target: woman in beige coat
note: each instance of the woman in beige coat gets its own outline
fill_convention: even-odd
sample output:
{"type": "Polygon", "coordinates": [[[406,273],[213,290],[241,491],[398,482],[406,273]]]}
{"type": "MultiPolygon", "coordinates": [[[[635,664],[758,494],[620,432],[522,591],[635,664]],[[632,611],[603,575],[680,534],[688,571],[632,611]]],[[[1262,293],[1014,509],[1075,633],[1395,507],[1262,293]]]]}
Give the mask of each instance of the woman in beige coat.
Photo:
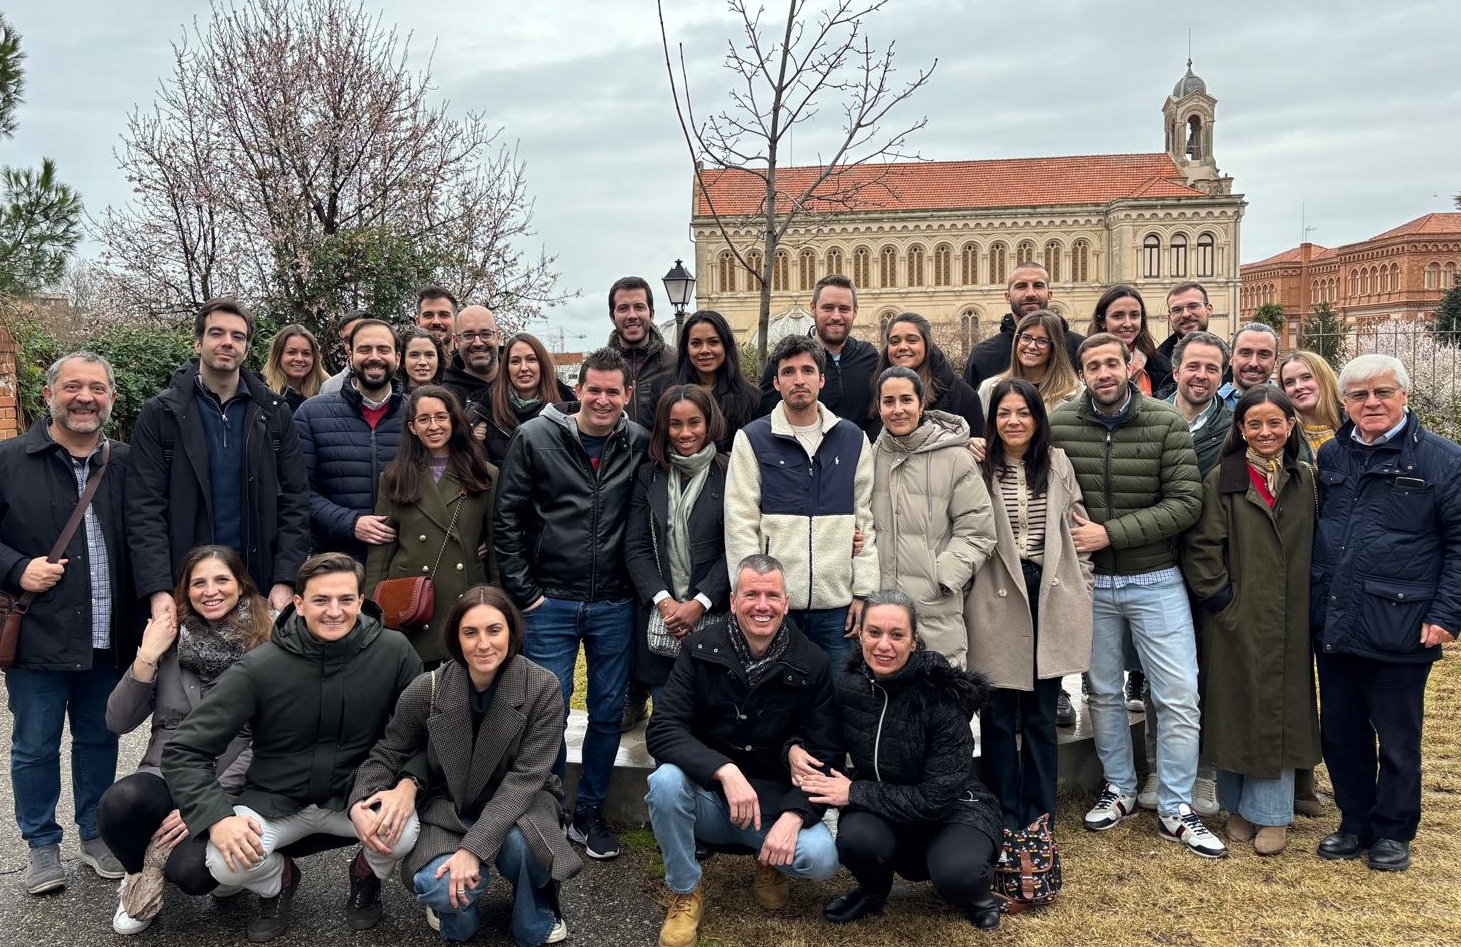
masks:
{"type": "Polygon", "coordinates": [[[964,418],[938,411],[924,411],[923,382],[915,371],[897,366],[884,370],[877,382],[877,401],[883,429],[875,444],[872,510],[880,567],[880,589],[899,589],[913,599],[918,608],[920,634],[928,648],[943,655],[952,664],[963,669],[968,639],[962,619],[963,595],[972,576],[991,553],[995,537],[989,495],[968,448],[969,430],[964,418]]]}
{"type": "Polygon", "coordinates": [[[1000,800],[1005,827],[1015,830],[1029,825],[1046,813],[1055,816],[1058,754],[1055,711],[1062,676],[1087,670],[1092,650],[1092,566],[1088,555],[1077,555],[1070,531],[1073,516],[1086,516],[1072,466],[1061,449],[1051,447],[1047,414],[1037,389],[1022,378],[1004,379],[993,387],[988,416],[989,449],[981,465],[989,483],[997,535],[996,551],[976,574],[964,611],[969,637],[969,667],[988,675],[995,689],[981,717],[981,778],[1000,800]]]}
{"type": "Polygon", "coordinates": [[[440,631],[460,596],[471,586],[497,581],[495,561],[490,557],[493,504],[498,474],[475,439],[456,395],[442,386],[428,385],[416,388],[407,399],[403,435],[395,457],[383,472],[375,513],[386,516],[398,535],[393,543],[369,547],[365,588],[371,592],[382,579],[431,575],[435,590],[434,612],[427,626],[410,635],[413,646],[429,670],[448,656],[440,631]]]}

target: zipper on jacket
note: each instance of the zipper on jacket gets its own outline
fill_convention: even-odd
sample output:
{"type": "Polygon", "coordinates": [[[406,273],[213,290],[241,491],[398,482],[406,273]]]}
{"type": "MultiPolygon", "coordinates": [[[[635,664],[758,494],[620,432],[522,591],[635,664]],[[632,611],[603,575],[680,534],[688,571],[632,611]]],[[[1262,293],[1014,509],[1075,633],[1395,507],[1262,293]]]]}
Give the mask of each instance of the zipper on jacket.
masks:
{"type": "Polygon", "coordinates": [[[882,730],[888,706],[888,695],[886,689],[871,680],[869,685],[881,693],[883,697],[883,706],[880,713],[875,735],[873,766],[875,779],[881,782],[879,763],[880,747],[882,730]]]}
{"type": "Polygon", "coordinates": [[[1104,474],[1103,481],[1107,521],[1113,517],[1113,503],[1111,477],[1112,432],[1109,428],[1106,433],[1104,455],[1104,474]]]}

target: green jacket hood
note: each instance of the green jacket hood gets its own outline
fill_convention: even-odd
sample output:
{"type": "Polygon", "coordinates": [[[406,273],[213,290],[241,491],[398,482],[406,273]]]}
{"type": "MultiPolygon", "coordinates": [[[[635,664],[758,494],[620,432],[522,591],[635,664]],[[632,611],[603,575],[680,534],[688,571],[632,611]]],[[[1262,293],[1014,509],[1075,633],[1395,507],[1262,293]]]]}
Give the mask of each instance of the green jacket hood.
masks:
{"type": "Polygon", "coordinates": [[[385,631],[382,611],[374,601],[365,598],[355,626],[344,638],[328,642],[316,637],[309,631],[303,618],[292,603],[276,618],[271,640],[283,650],[307,658],[320,661],[332,669],[347,662],[357,653],[370,645],[385,631]]]}

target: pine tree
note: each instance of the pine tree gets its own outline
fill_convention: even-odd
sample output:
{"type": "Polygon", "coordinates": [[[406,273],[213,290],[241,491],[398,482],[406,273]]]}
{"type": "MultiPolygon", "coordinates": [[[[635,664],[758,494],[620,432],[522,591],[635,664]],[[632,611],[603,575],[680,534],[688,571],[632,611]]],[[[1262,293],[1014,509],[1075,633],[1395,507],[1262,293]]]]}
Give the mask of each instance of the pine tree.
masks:
{"type": "Polygon", "coordinates": [[[1342,319],[1333,312],[1328,302],[1314,306],[1311,314],[1303,320],[1300,329],[1300,346],[1321,355],[1337,372],[1340,368],[1344,358],[1346,328],[1342,319]]]}
{"type": "Polygon", "coordinates": [[[1461,276],[1453,281],[1453,286],[1446,291],[1434,315],[1433,324],[1436,340],[1442,344],[1461,348],[1461,276]]]}

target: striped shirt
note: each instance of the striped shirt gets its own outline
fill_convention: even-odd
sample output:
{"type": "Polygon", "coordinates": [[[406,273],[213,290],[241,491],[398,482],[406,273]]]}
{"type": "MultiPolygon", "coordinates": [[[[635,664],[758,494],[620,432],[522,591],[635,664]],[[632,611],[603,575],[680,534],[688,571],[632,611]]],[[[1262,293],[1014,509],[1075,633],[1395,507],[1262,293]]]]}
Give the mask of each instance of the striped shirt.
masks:
{"type": "Polygon", "coordinates": [[[1019,558],[1042,566],[1046,527],[1046,493],[1034,493],[1028,488],[1023,460],[1018,460],[1011,464],[1000,464],[996,476],[1000,496],[1014,535],[1019,558]]]}

